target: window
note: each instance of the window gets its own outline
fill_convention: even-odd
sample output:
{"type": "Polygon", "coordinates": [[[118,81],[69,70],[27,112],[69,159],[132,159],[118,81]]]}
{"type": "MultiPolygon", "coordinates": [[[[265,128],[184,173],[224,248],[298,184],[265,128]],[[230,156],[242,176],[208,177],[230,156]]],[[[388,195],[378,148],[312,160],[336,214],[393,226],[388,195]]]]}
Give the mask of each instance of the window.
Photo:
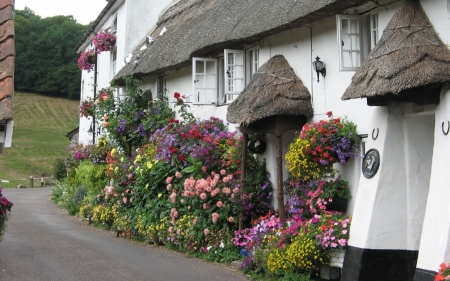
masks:
{"type": "Polygon", "coordinates": [[[246,65],[246,52],[243,50],[234,50],[224,49],[224,57],[216,58],[193,58],[193,97],[191,100],[195,104],[208,104],[223,105],[232,102],[243,90],[246,84],[246,75],[253,74],[259,67],[259,49],[255,49],[247,54],[252,58],[247,57],[252,64],[246,65]]]}
{"type": "Polygon", "coordinates": [[[244,88],[245,84],[245,52],[242,50],[231,50],[225,49],[224,58],[225,67],[224,65],[225,73],[225,95],[237,95],[241,93],[244,88]]]}
{"type": "Polygon", "coordinates": [[[157,79],[157,97],[159,100],[163,100],[163,96],[165,95],[166,91],[166,82],[164,76],[159,76],[157,79]]]}
{"type": "Polygon", "coordinates": [[[111,69],[112,73],[111,77],[113,78],[114,77],[116,73],[117,57],[117,51],[115,48],[111,53],[111,69]]]}
{"type": "Polygon", "coordinates": [[[112,33],[116,33],[117,31],[117,14],[113,14],[115,15],[112,18],[112,20],[110,26],[110,30],[112,33]]]}
{"type": "Polygon", "coordinates": [[[254,49],[250,50],[250,61],[251,65],[250,70],[250,77],[252,77],[256,72],[259,68],[259,48],[254,49]]]}
{"type": "Polygon", "coordinates": [[[373,49],[375,47],[379,40],[378,21],[378,13],[376,13],[370,15],[370,21],[371,39],[371,49],[373,49]]]}
{"type": "Polygon", "coordinates": [[[193,96],[194,94],[193,101],[196,104],[217,104],[217,93],[218,95],[217,87],[218,83],[217,76],[217,59],[213,58],[195,58],[194,56],[193,61],[193,96]]]}
{"type": "Polygon", "coordinates": [[[362,42],[361,41],[361,17],[357,15],[337,15],[338,35],[338,43],[340,66],[340,70],[356,70],[361,64],[361,58],[362,54],[361,49],[362,42]]]}

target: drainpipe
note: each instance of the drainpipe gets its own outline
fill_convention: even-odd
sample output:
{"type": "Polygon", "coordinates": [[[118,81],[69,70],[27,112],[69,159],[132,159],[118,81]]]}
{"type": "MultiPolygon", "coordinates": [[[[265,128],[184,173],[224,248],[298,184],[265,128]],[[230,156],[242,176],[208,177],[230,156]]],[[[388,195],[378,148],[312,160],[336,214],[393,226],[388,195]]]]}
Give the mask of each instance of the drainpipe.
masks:
{"type": "Polygon", "coordinates": [[[96,107],[95,102],[96,97],[97,79],[97,70],[98,60],[98,56],[96,48],[94,48],[95,56],[94,75],[94,95],[93,93],[94,106],[93,123],[92,128],[93,126],[93,133],[92,131],[93,137],[93,145],[95,144],[96,132],[95,107],[96,107]]]}

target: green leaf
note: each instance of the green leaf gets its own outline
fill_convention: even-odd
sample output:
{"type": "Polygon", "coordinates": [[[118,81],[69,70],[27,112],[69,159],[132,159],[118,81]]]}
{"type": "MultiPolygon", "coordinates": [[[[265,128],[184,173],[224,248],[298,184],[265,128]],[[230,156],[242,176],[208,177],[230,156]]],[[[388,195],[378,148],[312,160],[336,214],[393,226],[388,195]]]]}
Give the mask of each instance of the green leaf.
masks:
{"type": "Polygon", "coordinates": [[[194,166],[189,166],[182,170],[183,173],[192,173],[194,172],[196,167],[194,166]]]}

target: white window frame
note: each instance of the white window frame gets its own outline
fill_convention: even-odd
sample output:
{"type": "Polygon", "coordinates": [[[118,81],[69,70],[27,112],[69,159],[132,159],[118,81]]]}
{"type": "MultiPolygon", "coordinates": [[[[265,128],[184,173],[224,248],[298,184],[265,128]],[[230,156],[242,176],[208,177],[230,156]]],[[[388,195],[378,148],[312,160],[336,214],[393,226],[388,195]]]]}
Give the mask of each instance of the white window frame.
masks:
{"type": "Polygon", "coordinates": [[[192,62],[192,70],[193,80],[192,87],[193,99],[193,103],[199,105],[213,105],[217,104],[218,82],[218,67],[217,69],[218,61],[216,58],[205,58],[193,57],[192,62]],[[197,89],[203,89],[205,92],[208,91],[212,93],[209,101],[200,101],[200,92],[197,91],[197,89]],[[197,62],[203,62],[204,66],[204,71],[201,73],[197,73],[196,66],[197,62]],[[214,64],[213,68],[214,72],[212,73],[207,73],[207,69],[206,64],[208,62],[213,62],[214,64]],[[206,85],[208,77],[210,79],[214,79],[214,83],[212,83],[215,87],[210,87],[213,85],[206,85]],[[198,78],[203,78],[201,80],[198,78]]]}
{"type": "Polygon", "coordinates": [[[370,14],[370,31],[371,49],[372,49],[375,47],[378,42],[380,38],[379,33],[379,28],[378,13],[372,13],[374,14],[370,14]]]}
{"type": "MultiPolygon", "coordinates": [[[[341,71],[354,71],[358,69],[363,59],[362,24],[361,16],[357,15],[337,15],[337,25],[338,41],[339,63],[341,71]],[[343,20],[357,20],[358,25],[357,32],[351,32],[348,30],[342,30],[342,24],[343,20]],[[359,44],[359,48],[355,47],[351,45],[349,50],[345,50],[342,45],[344,41],[344,36],[357,37],[356,39],[359,44]],[[352,61],[352,66],[344,66],[344,53],[350,53],[350,58],[352,58],[352,53],[357,53],[357,57],[359,58],[359,61],[354,63],[352,61]]],[[[352,42],[352,40],[349,41],[352,42]]]]}
{"type": "Polygon", "coordinates": [[[245,77],[246,77],[245,72],[246,72],[245,65],[246,67],[245,50],[240,50],[224,49],[224,82],[225,86],[224,95],[239,95],[243,90],[245,86],[246,82],[245,77]],[[241,68],[242,77],[236,77],[237,68],[241,68]],[[237,53],[242,59],[242,62],[236,62],[235,58],[237,53]]]}
{"type": "Polygon", "coordinates": [[[113,78],[117,72],[117,50],[115,47],[111,52],[111,77],[113,78]]]}
{"type": "Polygon", "coordinates": [[[111,21],[111,22],[109,26],[111,34],[112,33],[116,33],[117,31],[117,13],[116,13],[112,16],[111,21]]]}
{"type": "Polygon", "coordinates": [[[156,97],[161,100],[163,99],[161,98],[165,95],[166,91],[166,81],[165,76],[158,76],[156,82],[156,97]]]}
{"type": "Polygon", "coordinates": [[[247,50],[246,53],[246,84],[247,86],[250,82],[253,76],[259,68],[260,66],[260,46],[253,48],[247,50]]]}

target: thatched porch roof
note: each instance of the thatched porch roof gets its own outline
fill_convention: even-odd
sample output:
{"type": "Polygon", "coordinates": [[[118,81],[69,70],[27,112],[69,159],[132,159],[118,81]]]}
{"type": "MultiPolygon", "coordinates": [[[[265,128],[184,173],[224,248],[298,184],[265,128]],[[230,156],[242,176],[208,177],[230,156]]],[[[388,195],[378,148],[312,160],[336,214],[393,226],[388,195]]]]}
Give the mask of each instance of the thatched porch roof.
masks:
{"type": "Polygon", "coordinates": [[[298,116],[300,115],[308,117],[312,116],[313,112],[310,93],[282,55],[276,55],[260,67],[242,93],[228,106],[227,121],[231,123],[246,125],[270,116],[298,116]]]}
{"type": "Polygon", "coordinates": [[[450,82],[450,52],[437,35],[422,8],[417,0],[407,0],[393,17],[384,31],[381,39],[354,75],[351,84],[341,98],[344,100],[367,97],[377,99],[391,99],[404,100],[417,94],[410,89],[420,88],[421,93],[427,95],[427,88],[432,88],[445,82],[450,82]]]}
{"type": "Polygon", "coordinates": [[[160,18],[155,29],[149,34],[154,40],[153,44],[143,47],[145,40],[133,51],[133,59],[136,54],[140,54],[140,59],[127,64],[116,75],[114,79],[119,85],[123,84],[123,77],[131,75],[139,76],[154,75],[190,66],[192,57],[216,55],[218,51],[227,48],[240,48],[246,44],[251,44],[269,36],[291,29],[306,25],[333,15],[340,11],[369,2],[368,0],[276,0],[235,0],[231,1],[215,0],[181,0],[168,9],[160,18]],[[167,30],[163,35],[159,35],[164,28],[167,30]]]}

